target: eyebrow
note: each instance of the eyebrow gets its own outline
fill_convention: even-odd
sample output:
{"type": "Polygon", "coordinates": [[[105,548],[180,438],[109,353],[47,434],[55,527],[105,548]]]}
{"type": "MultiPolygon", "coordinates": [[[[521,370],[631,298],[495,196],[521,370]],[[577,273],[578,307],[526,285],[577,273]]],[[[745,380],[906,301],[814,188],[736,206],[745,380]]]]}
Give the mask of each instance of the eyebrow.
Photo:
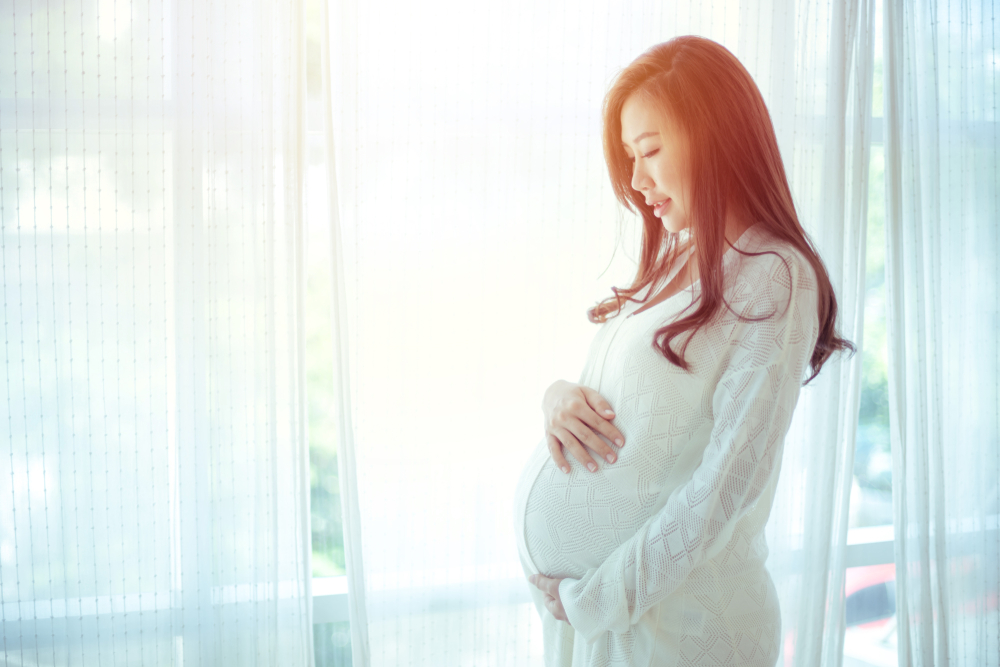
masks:
{"type": "Polygon", "coordinates": [[[641,134],[634,138],[633,143],[637,143],[643,139],[652,136],[658,135],[660,133],[651,131],[648,131],[641,134]]]}

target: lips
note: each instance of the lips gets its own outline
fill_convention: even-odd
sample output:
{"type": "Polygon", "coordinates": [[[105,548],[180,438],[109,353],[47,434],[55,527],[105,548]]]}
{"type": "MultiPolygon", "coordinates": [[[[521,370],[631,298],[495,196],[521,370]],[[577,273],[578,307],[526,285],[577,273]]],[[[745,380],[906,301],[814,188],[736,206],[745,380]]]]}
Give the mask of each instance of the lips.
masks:
{"type": "Polygon", "coordinates": [[[668,199],[650,202],[653,208],[653,212],[654,216],[658,217],[662,217],[663,214],[671,201],[671,199],[667,198],[668,199]]]}

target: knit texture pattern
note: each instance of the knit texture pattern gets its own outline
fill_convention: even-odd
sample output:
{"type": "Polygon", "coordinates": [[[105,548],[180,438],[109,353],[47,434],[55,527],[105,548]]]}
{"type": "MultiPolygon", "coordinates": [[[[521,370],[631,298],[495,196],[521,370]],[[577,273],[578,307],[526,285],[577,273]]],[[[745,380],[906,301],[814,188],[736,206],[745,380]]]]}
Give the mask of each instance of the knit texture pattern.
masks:
{"type": "Polygon", "coordinates": [[[601,325],[590,348],[581,382],[601,393],[616,411],[615,424],[627,439],[616,462],[591,473],[572,458],[569,476],[558,470],[544,451],[537,451],[522,476],[515,505],[515,525],[522,533],[519,547],[526,572],[564,578],[559,591],[571,625],[551,619],[536,590],[531,590],[545,627],[547,664],[564,666],[659,665],[774,665],[780,645],[780,616],[774,586],[763,564],[768,554],[764,533],[778,476],[783,442],[818,333],[816,278],[810,263],[792,248],[769,239],[755,225],[735,245],[751,257],[729,249],[724,257],[727,309],[692,338],[686,353],[689,372],[672,365],[652,346],[655,330],[687,309],[698,296],[698,284],[632,317],[641,304],[629,303],[622,314],[601,325]]]}

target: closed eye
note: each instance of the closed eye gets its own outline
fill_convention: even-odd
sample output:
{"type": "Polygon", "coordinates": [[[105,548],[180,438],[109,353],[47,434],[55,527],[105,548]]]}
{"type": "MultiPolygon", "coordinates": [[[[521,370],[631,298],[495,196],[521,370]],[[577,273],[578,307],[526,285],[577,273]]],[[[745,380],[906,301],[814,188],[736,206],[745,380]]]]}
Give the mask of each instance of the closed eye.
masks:
{"type": "MultiPolygon", "coordinates": [[[[642,158],[649,158],[656,155],[660,149],[658,148],[646,153],[639,156],[642,158]]],[[[636,158],[631,156],[627,159],[634,164],[636,158]]]]}

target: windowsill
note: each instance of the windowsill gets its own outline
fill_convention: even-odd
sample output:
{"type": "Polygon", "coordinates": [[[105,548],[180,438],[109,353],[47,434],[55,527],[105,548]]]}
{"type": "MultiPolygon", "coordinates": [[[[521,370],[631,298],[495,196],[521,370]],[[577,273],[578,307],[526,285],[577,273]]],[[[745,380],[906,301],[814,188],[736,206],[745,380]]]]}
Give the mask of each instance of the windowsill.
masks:
{"type": "Polygon", "coordinates": [[[884,525],[880,526],[873,526],[848,529],[848,545],[859,544],[867,544],[877,542],[891,542],[894,538],[894,527],[891,525],[884,525]]]}
{"type": "Polygon", "coordinates": [[[346,574],[341,576],[317,578],[312,578],[313,608],[313,624],[337,622],[345,622],[349,620],[348,596],[348,587],[346,574]]]}
{"type": "Polygon", "coordinates": [[[849,529],[845,556],[847,568],[875,565],[894,563],[894,527],[889,525],[849,529]]]}

